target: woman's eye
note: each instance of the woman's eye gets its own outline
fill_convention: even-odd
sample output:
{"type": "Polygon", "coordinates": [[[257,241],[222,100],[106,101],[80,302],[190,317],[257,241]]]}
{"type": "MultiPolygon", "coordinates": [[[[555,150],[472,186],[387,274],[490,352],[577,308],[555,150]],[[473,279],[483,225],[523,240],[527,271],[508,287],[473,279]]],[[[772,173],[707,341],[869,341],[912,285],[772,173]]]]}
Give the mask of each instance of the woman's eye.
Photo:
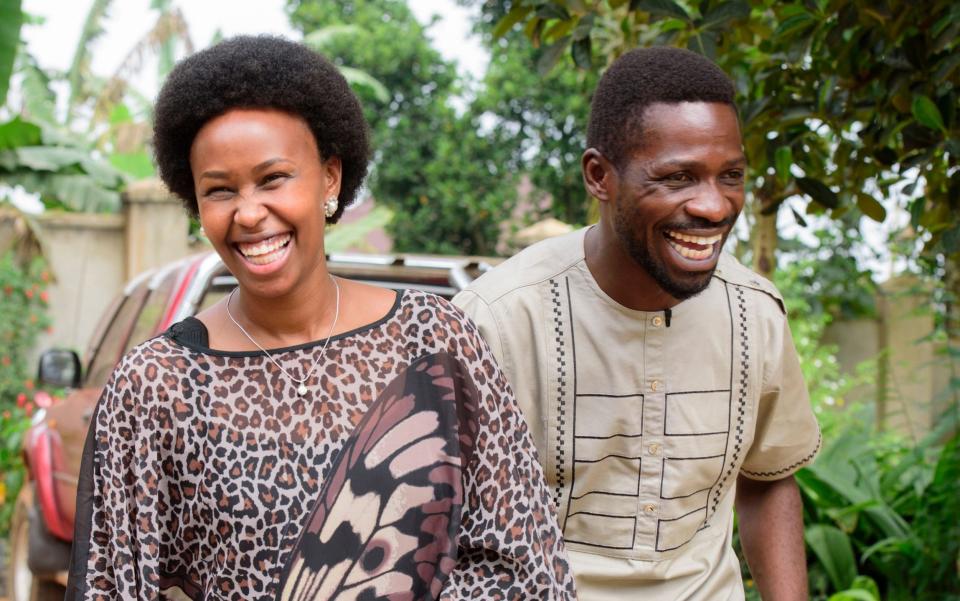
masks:
{"type": "Polygon", "coordinates": [[[203,196],[210,198],[220,198],[229,196],[231,192],[228,188],[224,187],[215,187],[211,188],[204,192],[203,196]]]}
{"type": "Polygon", "coordinates": [[[282,180],[289,176],[285,173],[279,172],[275,172],[265,176],[262,181],[262,185],[267,185],[273,183],[277,183],[282,180]]]}

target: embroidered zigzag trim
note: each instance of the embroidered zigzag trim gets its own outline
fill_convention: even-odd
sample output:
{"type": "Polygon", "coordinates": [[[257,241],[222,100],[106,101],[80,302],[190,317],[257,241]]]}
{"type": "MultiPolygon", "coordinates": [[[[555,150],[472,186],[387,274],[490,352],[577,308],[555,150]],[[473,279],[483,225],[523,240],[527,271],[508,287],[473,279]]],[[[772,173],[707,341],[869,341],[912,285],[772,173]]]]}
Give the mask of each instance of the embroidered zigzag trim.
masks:
{"type": "Polygon", "coordinates": [[[560,507],[560,501],[565,482],[564,442],[566,419],[566,411],[564,403],[566,382],[565,378],[566,364],[564,346],[561,294],[560,285],[557,280],[551,280],[550,284],[552,311],[557,356],[558,408],[558,422],[556,440],[557,470],[557,479],[554,494],[555,507],[559,513],[560,507]]]}
{"type": "Polygon", "coordinates": [[[733,451],[729,466],[715,490],[711,511],[711,515],[715,513],[720,501],[725,484],[732,475],[742,450],[746,399],[748,379],[749,353],[749,344],[747,328],[746,304],[742,288],[735,287],[738,312],[740,355],[739,387],[736,405],[737,417],[733,451]]]}
{"type": "Polygon", "coordinates": [[[743,469],[741,470],[744,474],[761,477],[770,477],[785,474],[794,470],[794,469],[807,463],[818,453],[822,443],[822,436],[818,431],[818,437],[817,442],[813,450],[805,457],[784,468],[775,471],[765,472],[754,472],[743,469]]]}

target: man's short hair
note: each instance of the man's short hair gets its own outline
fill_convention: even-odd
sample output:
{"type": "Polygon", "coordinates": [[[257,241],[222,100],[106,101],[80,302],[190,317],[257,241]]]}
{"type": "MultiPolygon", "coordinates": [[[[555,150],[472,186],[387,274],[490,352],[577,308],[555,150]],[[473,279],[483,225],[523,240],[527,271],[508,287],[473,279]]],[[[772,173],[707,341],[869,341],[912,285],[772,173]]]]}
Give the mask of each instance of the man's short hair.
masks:
{"type": "Polygon", "coordinates": [[[725,73],[710,60],[692,51],[670,47],[652,47],[629,51],[617,59],[601,78],[593,97],[587,135],[587,146],[596,150],[618,167],[622,167],[631,153],[642,146],[644,130],[643,116],[646,108],[654,103],[713,102],[727,104],[736,109],[734,98],[735,91],[732,83],[725,73]]]}
{"type": "Polygon", "coordinates": [[[221,42],[180,62],[168,76],[156,102],[153,143],[160,176],[171,191],[180,197],[189,213],[197,216],[198,208],[189,158],[191,146],[198,132],[208,121],[233,109],[276,109],[304,119],[315,139],[322,160],[338,156],[342,167],[338,210],[327,222],[336,223],[345,208],[353,202],[367,172],[370,152],[368,128],[357,98],[340,72],[330,61],[301,44],[271,36],[239,36],[221,42]]]}

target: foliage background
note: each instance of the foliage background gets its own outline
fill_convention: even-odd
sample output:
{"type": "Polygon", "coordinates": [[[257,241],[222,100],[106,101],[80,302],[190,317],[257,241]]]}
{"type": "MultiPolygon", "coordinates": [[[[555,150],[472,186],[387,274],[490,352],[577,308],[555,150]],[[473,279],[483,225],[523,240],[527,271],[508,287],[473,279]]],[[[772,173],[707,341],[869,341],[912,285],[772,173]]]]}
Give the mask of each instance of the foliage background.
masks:
{"type": "MultiPolygon", "coordinates": [[[[462,78],[431,44],[427,34],[444,35],[415,20],[405,0],[287,0],[291,24],[344,70],[362,99],[377,151],[368,189],[383,207],[374,217],[387,225],[398,251],[494,255],[512,230],[549,215],[578,226],[592,220],[579,172],[591,92],[604,68],[627,49],[655,44],[684,46],[713,58],[735,79],[751,171],[748,228],[734,252],[776,281],[790,301],[791,324],[827,443],[816,465],[797,474],[803,495],[811,590],[816,599],[960,599],[958,408],[960,404],[960,173],[957,158],[960,153],[960,4],[946,0],[921,3],[887,0],[457,0],[476,11],[475,27],[492,57],[486,73],[477,81],[462,78]],[[846,375],[837,364],[836,348],[821,344],[823,330],[836,320],[877,316],[877,282],[863,260],[872,256],[900,262],[919,279],[936,327],[926,335],[954,376],[945,395],[952,400],[934,432],[919,441],[879,428],[875,399],[852,402],[853,392],[875,384],[882,374],[883,356],[846,375]],[[901,212],[910,216],[883,250],[866,238],[866,220],[891,223],[901,212]],[[805,242],[785,234],[784,224],[810,233],[805,242]]],[[[111,0],[93,0],[69,69],[63,74],[44,69],[19,42],[21,26],[41,26],[22,13],[19,0],[0,0],[0,180],[38,194],[48,210],[118,211],[120,192],[130,180],[149,175],[149,99],[128,83],[148,53],[156,54],[161,79],[177,57],[193,51],[186,24],[172,0],[152,0],[149,17],[155,24],[115,75],[103,78],[89,69],[96,39],[103,31],[111,0]],[[66,110],[57,109],[57,86],[67,89],[66,110]],[[11,73],[18,92],[6,98],[11,73]]],[[[30,414],[31,370],[23,358],[45,321],[43,264],[11,254],[0,261],[0,422],[0,530],[23,477],[17,450],[30,414]]]]}

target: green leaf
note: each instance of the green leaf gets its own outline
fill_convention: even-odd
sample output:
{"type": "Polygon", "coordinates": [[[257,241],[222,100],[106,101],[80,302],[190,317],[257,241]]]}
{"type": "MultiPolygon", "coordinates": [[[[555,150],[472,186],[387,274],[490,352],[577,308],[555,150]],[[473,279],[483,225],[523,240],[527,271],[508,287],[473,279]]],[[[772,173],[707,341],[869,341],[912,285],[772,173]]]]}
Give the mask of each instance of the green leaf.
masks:
{"type": "Polygon", "coordinates": [[[56,171],[71,165],[78,165],[87,158],[87,153],[77,149],[61,147],[41,146],[28,146],[17,148],[17,156],[22,165],[30,169],[42,171],[56,171]]]}
{"type": "Polygon", "coordinates": [[[886,219],[886,210],[874,197],[864,193],[857,193],[857,205],[864,214],[880,224],[886,219]]]}
{"type": "Polygon", "coordinates": [[[536,16],[543,19],[548,20],[553,19],[566,20],[570,18],[569,12],[561,5],[551,3],[549,4],[544,4],[537,9],[536,16]]]}
{"type": "Polygon", "coordinates": [[[117,153],[111,154],[108,158],[111,165],[120,171],[129,175],[136,179],[142,179],[154,176],[155,172],[152,162],[148,154],[144,151],[130,153],[117,153]]]}
{"type": "Polygon", "coordinates": [[[630,11],[643,11],[655,16],[672,17],[680,18],[689,21],[690,16],[684,8],[672,0],[631,0],[630,7],[630,11]]]}
{"type": "Polygon", "coordinates": [[[779,24],[773,35],[774,39],[788,36],[802,31],[816,24],[815,18],[808,13],[804,12],[789,17],[779,24]]]}
{"type": "Polygon", "coordinates": [[[527,17],[533,11],[533,7],[524,5],[517,3],[497,24],[492,32],[495,39],[501,38],[507,33],[518,23],[527,17]]]}
{"type": "Polygon", "coordinates": [[[943,119],[941,114],[935,103],[928,97],[924,95],[916,95],[913,100],[911,109],[914,117],[921,125],[935,130],[946,131],[943,119]]]}
{"type": "Polygon", "coordinates": [[[840,590],[848,589],[857,575],[856,562],[848,535],[837,528],[826,524],[816,524],[806,527],[804,535],[805,540],[827,573],[835,589],[840,590]]]}
{"type": "Polygon", "coordinates": [[[828,601],[879,601],[879,598],[867,591],[856,589],[849,589],[849,590],[838,592],[828,598],[828,601]]]}
{"type": "Polygon", "coordinates": [[[542,75],[549,73],[561,58],[566,47],[570,40],[569,36],[559,40],[546,48],[537,63],[537,70],[542,75]]]}
{"type": "Polygon", "coordinates": [[[798,225],[802,227],[807,227],[808,225],[807,221],[794,209],[791,206],[791,211],[798,225]]]}
{"type": "Polygon", "coordinates": [[[0,125],[0,150],[9,149],[26,146],[31,146],[40,145],[42,133],[40,127],[32,123],[23,120],[18,116],[8,122],[0,125]]]}
{"type": "Polygon", "coordinates": [[[692,51],[696,52],[712,60],[716,60],[718,46],[717,39],[714,33],[709,31],[699,31],[688,39],[687,48],[692,51]]]}
{"type": "Polygon", "coordinates": [[[378,80],[368,73],[362,70],[344,66],[337,67],[350,86],[369,90],[380,103],[387,103],[390,99],[390,94],[386,87],[378,80]]]}
{"type": "Polygon", "coordinates": [[[912,201],[909,206],[909,212],[911,216],[911,226],[916,230],[919,226],[925,211],[926,200],[923,196],[912,201]]]}
{"type": "Polygon", "coordinates": [[[27,192],[39,193],[43,202],[48,205],[58,203],[71,210],[85,212],[116,212],[120,207],[120,192],[103,188],[91,176],[84,174],[69,174],[29,172],[6,174],[2,177],[8,185],[22,185],[27,192]]]}
{"type": "Polygon", "coordinates": [[[306,34],[303,39],[304,44],[315,50],[322,51],[329,47],[332,42],[339,37],[346,36],[355,37],[364,30],[357,25],[339,24],[326,26],[306,34]]]}
{"type": "Polygon", "coordinates": [[[719,4],[715,6],[704,15],[702,26],[704,28],[718,27],[726,24],[730,21],[744,19],[749,16],[751,11],[749,3],[743,0],[731,0],[719,4]]]}
{"type": "Polygon", "coordinates": [[[23,17],[20,0],[0,0],[0,106],[5,103],[11,75],[12,75],[18,47],[20,40],[20,31],[23,21],[23,17]]]}
{"type": "Polygon", "coordinates": [[[29,116],[31,120],[51,124],[56,124],[56,97],[50,86],[51,82],[48,74],[39,67],[33,58],[28,55],[23,55],[18,62],[18,72],[22,77],[20,90],[23,97],[24,112],[29,116]]]}
{"type": "Polygon", "coordinates": [[[778,179],[783,183],[788,182],[791,176],[790,169],[793,163],[793,158],[792,149],[788,146],[779,146],[775,152],[775,169],[778,179]]]}
{"type": "Polygon", "coordinates": [[[831,190],[828,186],[819,180],[807,177],[800,177],[795,179],[798,187],[801,191],[809,196],[816,202],[826,208],[835,209],[840,206],[840,200],[836,193],[831,190]]]}
{"type": "Polygon", "coordinates": [[[572,45],[571,50],[574,62],[578,67],[584,70],[590,70],[592,67],[592,52],[591,39],[588,37],[583,39],[575,41],[572,45]]]}

